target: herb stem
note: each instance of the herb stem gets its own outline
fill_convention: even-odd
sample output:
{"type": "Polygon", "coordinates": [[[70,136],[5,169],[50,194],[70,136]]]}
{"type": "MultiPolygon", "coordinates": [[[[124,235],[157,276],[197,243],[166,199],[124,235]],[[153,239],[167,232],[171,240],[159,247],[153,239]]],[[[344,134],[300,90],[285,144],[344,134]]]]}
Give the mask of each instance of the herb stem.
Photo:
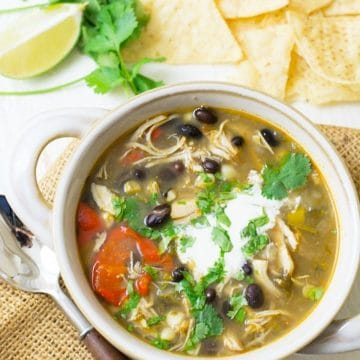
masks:
{"type": "Polygon", "coordinates": [[[25,96],[42,94],[47,93],[54,92],[63,88],[73,85],[82,81],[86,78],[87,75],[82,77],[63,84],[52,87],[47,88],[38,90],[22,91],[0,91],[0,96],[25,96]]]}
{"type": "Polygon", "coordinates": [[[119,49],[118,54],[120,66],[121,71],[126,79],[132,91],[135,95],[139,93],[138,92],[135,85],[134,86],[133,80],[129,73],[125,63],[122,57],[120,50],[119,49]]]}

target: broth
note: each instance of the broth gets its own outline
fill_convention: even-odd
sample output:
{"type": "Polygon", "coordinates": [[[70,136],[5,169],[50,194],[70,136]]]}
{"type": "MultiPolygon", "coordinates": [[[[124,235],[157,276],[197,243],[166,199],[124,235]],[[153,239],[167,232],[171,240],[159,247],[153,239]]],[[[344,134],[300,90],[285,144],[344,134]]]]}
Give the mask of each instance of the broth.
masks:
{"type": "Polygon", "coordinates": [[[330,279],[336,259],[337,239],[335,210],[324,180],[316,167],[298,144],[286,134],[265,121],[245,112],[200,107],[193,112],[189,109],[162,115],[149,120],[137,130],[120,138],[98,162],[84,187],[78,210],[77,223],[78,246],[84,269],[95,292],[103,304],[119,323],[135,335],[161,349],[192,355],[222,356],[245,352],[263,346],[287,333],[307,317],[320,300],[330,279]]]}

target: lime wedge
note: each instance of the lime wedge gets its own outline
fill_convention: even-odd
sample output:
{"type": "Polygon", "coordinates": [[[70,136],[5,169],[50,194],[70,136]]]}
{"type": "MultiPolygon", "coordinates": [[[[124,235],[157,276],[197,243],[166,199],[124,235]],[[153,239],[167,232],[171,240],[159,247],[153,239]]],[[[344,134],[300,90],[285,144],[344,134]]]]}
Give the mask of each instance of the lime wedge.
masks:
{"type": "Polygon", "coordinates": [[[76,43],[80,33],[83,5],[81,4],[59,4],[33,10],[15,21],[0,34],[0,74],[11,78],[22,79],[32,77],[40,74],[52,68],[62,60],[72,49],[76,43]]]}

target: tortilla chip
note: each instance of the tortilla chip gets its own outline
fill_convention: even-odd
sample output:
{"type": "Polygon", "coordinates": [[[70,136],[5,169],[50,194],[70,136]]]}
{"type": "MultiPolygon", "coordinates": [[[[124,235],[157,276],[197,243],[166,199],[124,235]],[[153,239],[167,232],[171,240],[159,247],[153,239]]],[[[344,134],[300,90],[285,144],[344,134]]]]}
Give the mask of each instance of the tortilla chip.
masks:
{"type": "Polygon", "coordinates": [[[138,39],[127,46],[123,53],[125,61],[135,62],[145,57],[157,57],[164,56],[167,63],[176,64],[234,63],[240,61],[243,57],[241,49],[231,33],[226,23],[212,0],[197,0],[195,5],[193,0],[155,0],[149,5],[150,11],[150,18],[149,22],[138,39]]]}
{"type": "Polygon", "coordinates": [[[322,104],[338,102],[360,101],[360,86],[353,85],[353,86],[337,84],[322,78],[312,71],[304,59],[297,54],[293,53],[289,74],[289,79],[286,90],[286,101],[290,102],[299,101],[304,101],[316,104],[322,104]]]}
{"type": "Polygon", "coordinates": [[[263,27],[265,28],[243,30],[236,35],[247,57],[252,63],[256,69],[259,75],[259,89],[277,98],[283,99],[285,95],[285,89],[288,77],[288,71],[290,63],[291,54],[294,44],[294,38],[291,26],[285,24],[263,27]]]}
{"type": "Polygon", "coordinates": [[[236,65],[236,68],[234,72],[227,79],[228,82],[243,86],[245,86],[254,89],[258,89],[259,85],[259,78],[258,73],[254,66],[249,60],[245,60],[240,63],[241,64],[236,65]]]}
{"type": "Polygon", "coordinates": [[[286,11],[280,10],[267,14],[265,14],[250,18],[244,19],[231,19],[227,21],[230,29],[237,39],[239,41],[238,35],[243,31],[251,29],[259,29],[267,27],[272,25],[287,24],[287,18],[286,11]]]}
{"type": "Polygon", "coordinates": [[[324,12],[326,16],[351,15],[356,15],[360,14],[360,0],[335,0],[324,12]]]}
{"type": "Polygon", "coordinates": [[[218,5],[224,17],[229,19],[236,18],[244,18],[251,17],[270,12],[280,9],[288,5],[289,0],[218,0],[218,5]]]}
{"type": "Polygon", "coordinates": [[[320,9],[328,5],[334,1],[332,0],[290,0],[289,8],[309,14],[310,13],[320,9]]]}
{"type": "Polygon", "coordinates": [[[288,19],[294,30],[297,48],[300,54],[306,61],[313,71],[327,80],[341,84],[360,84],[360,16],[348,17],[325,17],[318,15],[305,16],[295,12],[288,12],[288,19]]]}

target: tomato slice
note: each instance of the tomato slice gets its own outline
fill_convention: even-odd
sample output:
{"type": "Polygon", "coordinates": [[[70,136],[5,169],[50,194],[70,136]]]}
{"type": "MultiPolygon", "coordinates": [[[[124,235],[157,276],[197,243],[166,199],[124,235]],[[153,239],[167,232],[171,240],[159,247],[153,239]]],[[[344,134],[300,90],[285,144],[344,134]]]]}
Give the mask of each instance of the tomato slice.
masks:
{"type": "Polygon", "coordinates": [[[142,274],[136,279],[135,286],[138,292],[141,296],[147,296],[149,293],[150,285],[152,281],[152,280],[151,276],[147,273],[143,273],[145,274],[142,274]]]}
{"type": "Polygon", "coordinates": [[[80,202],[77,213],[78,235],[78,241],[79,245],[83,246],[88,244],[91,239],[98,233],[104,230],[105,225],[103,220],[97,212],[86,203],[80,202]]]}
{"type": "Polygon", "coordinates": [[[140,160],[140,159],[144,158],[145,154],[142,150],[136,149],[134,149],[127,153],[125,157],[120,160],[121,164],[124,165],[130,165],[136,161],[140,160]]]}
{"type": "Polygon", "coordinates": [[[116,306],[120,306],[126,296],[126,291],[122,276],[127,273],[127,264],[130,258],[131,251],[134,251],[136,247],[136,243],[135,239],[129,236],[123,231],[122,227],[117,227],[110,231],[104,243],[95,257],[95,260],[92,271],[92,283],[93,289],[107,301],[116,306]]]}
{"type": "MultiPolygon", "coordinates": [[[[111,230],[108,235],[104,243],[96,255],[92,271],[92,286],[95,291],[107,301],[116,306],[120,306],[126,297],[125,283],[123,281],[123,276],[127,274],[127,266],[130,259],[131,252],[138,249],[145,263],[149,265],[157,265],[162,267],[167,271],[171,271],[174,267],[174,263],[171,255],[167,254],[161,256],[155,243],[151,240],[142,236],[127,226],[121,225],[111,230]]],[[[149,292],[149,287],[151,283],[151,276],[145,272],[136,280],[135,285],[137,290],[141,296],[147,296],[149,292]]]]}

